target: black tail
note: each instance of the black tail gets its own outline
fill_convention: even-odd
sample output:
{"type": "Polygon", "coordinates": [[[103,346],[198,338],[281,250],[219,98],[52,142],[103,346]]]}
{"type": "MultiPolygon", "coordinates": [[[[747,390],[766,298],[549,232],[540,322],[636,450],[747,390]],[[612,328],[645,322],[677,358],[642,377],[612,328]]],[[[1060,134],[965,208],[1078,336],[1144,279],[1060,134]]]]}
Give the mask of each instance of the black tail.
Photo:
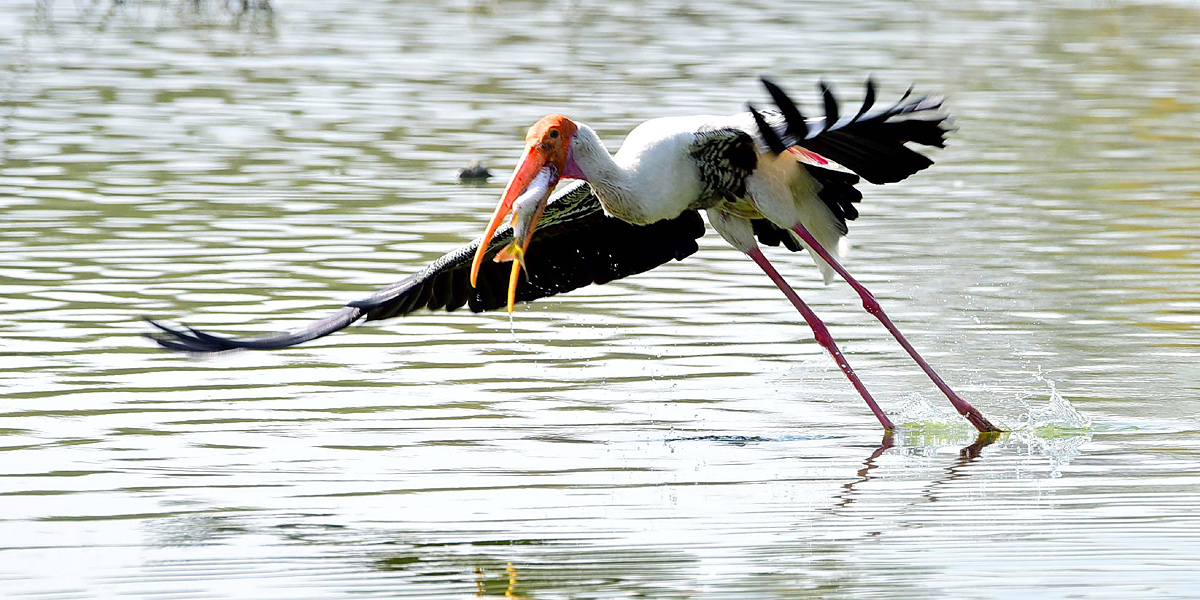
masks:
{"type": "Polygon", "coordinates": [[[948,116],[942,110],[943,96],[926,96],[910,99],[911,89],[893,106],[870,113],[876,97],[874,82],[868,78],[863,104],[852,117],[839,119],[838,103],[830,88],[822,82],[821,89],[826,114],[823,118],[805,119],[799,108],[780,87],[764,78],[762,82],[778,107],[778,111],[760,112],[750,107],[764,142],[772,151],[780,152],[783,147],[800,146],[836,162],[872,183],[881,184],[899,181],[933,164],[932,160],[904,145],[908,142],[935,147],[944,147],[948,116]]]}

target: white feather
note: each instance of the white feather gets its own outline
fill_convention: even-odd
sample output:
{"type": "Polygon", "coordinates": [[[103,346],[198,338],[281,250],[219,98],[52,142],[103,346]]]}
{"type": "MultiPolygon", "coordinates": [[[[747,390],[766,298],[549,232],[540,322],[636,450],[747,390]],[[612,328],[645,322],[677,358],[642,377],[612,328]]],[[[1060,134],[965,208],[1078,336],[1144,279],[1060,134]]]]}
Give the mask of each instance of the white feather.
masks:
{"type": "MultiPolygon", "coordinates": [[[[699,171],[689,151],[696,141],[696,132],[702,129],[736,127],[755,136],[756,127],[748,113],[729,116],[697,116],[660,118],[644,122],[631,131],[615,156],[610,154],[593,129],[580,122],[572,143],[572,156],[600,199],[606,213],[631,223],[645,224],[676,217],[698,201],[702,186],[699,171]]],[[[819,197],[820,185],[804,168],[797,168],[798,155],[784,153],[777,156],[760,153],[757,167],[746,182],[747,198],[758,212],[777,226],[790,230],[797,224],[803,224],[826,250],[839,260],[846,248],[838,219],[819,197]]],[[[710,221],[738,250],[747,251],[744,228],[731,223],[718,226],[710,210],[710,221]]],[[[834,279],[835,272],[809,248],[809,253],[829,284],[834,279]]]]}
{"type": "MultiPolygon", "coordinates": [[[[760,154],[758,167],[747,181],[747,191],[750,201],[761,214],[773,223],[790,231],[797,224],[802,224],[831,255],[840,262],[843,236],[838,219],[819,197],[820,185],[804,168],[797,168],[795,159],[792,155],[785,153],[775,157],[760,154]]],[[[821,271],[827,285],[835,279],[835,272],[792,232],[791,235],[807,249],[810,256],[821,271]]]]}

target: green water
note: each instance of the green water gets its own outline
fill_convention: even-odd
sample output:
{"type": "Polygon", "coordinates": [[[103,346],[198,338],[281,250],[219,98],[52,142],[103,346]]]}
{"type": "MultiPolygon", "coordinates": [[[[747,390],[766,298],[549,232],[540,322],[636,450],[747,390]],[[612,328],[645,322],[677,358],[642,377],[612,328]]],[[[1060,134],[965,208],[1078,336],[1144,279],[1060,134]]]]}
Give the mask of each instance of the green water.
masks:
{"type": "Polygon", "coordinates": [[[757,3],[407,2],[274,0],[274,10],[239,13],[220,2],[19,0],[0,4],[0,596],[20,598],[323,598],[363,597],[686,598],[1184,598],[1200,596],[1200,183],[1200,10],[1190,3],[757,3]],[[294,327],[402,277],[481,232],[505,181],[462,187],[456,170],[477,159],[506,175],[520,154],[525,127],[549,111],[592,124],[613,149],[633,125],[652,116],[738,112],[747,100],[765,103],[755,76],[768,74],[816,109],[815,81],[825,76],[850,100],[872,73],[889,101],[909,86],[946,93],[958,129],[935,167],[902,184],[866,188],[848,264],[941,373],[986,414],[1016,430],[997,439],[977,439],[842,282],[826,287],[807,257],[774,250],[768,255],[830,326],[856,370],[903,430],[889,438],[769,280],[710,231],[695,256],[634,278],[521,307],[516,314],[431,313],[361,327],[291,350],[194,359],[157,350],[144,337],[143,315],[240,335],[294,327]]]}

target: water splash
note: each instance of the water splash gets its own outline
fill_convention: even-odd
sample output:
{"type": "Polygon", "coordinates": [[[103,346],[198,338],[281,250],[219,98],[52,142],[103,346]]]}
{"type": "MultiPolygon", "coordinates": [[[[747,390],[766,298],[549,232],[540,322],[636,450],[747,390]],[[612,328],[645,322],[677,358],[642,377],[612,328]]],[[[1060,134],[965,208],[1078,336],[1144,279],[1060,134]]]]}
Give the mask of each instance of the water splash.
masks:
{"type": "Polygon", "coordinates": [[[531,345],[526,343],[517,333],[515,329],[515,313],[509,313],[508,316],[509,332],[511,339],[511,341],[515,343],[518,349],[527,350],[533,352],[539,351],[531,345]]]}
{"type": "Polygon", "coordinates": [[[1044,376],[1039,368],[1034,378],[1048,386],[1050,393],[1045,405],[1036,405],[1023,396],[1017,400],[1027,411],[1022,420],[1011,426],[1012,433],[1007,441],[1014,446],[1024,446],[1027,454],[1035,456],[1043,456],[1049,459],[1050,478],[1062,477],[1061,469],[1071,463],[1074,458],[1080,454],[1080,447],[1092,439],[1092,420],[1083,414],[1065,397],[1057,391],[1054,381],[1044,376]]]}
{"type": "MultiPolygon", "coordinates": [[[[1012,423],[1003,419],[992,419],[1004,429],[1015,432],[1032,432],[1044,437],[1048,436],[1076,434],[1091,431],[1092,420],[1077,410],[1074,405],[1056,389],[1054,381],[1044,376],[1039,368],[1033,378],[1047,386],[1050,395],[1044,404],[1030,400],[1035,394],[1018,394],[1014,400],[1024,409],[1025,414],[1012,423]]],[[[945,405],[940,396],[933,398],[914,392],[898,403],[892,411],[892,419],[903,427],[928,431],[967,428],[967,424],[953,409],[945,405]]]]}
{"type": "Polygon", "coordinates": [[[1046,435],[1043,430],[1016,431],[1010,434],[1002,446],[1013,449],[1032,457],[1045,457],[1049,462],[1049,478],[1058,478],[1062,476],[1061,470],[1081,454],[1080,448],[1092,440],[1092,432],[1077,430],[1073,433],[1060,430],[1052,435],[1046,435]]]}
{"type": "Polygon", "coordinates": [[[893,421],[903,427],[910,428],[931,429],[952,428],[956,429],[963,425],[970,426],[953,410],[920,393],[913,392],[899,402],[890,412],[893,421]]]}
{"type": "MultiPolygon", "coordinates": [[[[1019,394],[1015,399],[1025,412],[1013,422],[996,421],[1009,431],[1001,437],[995,447],[1009,449],[1030,457],[1041,457],[1049,462],[1047,475],[1051,478],[1061,477],[1063,468],[1069,465],[1081,452],[1080,448],[1092,439],[1092,421],[1057,390],[1054,382],[1039,371],[1032,377],[1047,387],[1050,396],[1045,400],[1034,400],[1034,394],[1019,394]]],[[[899,404],[893,418],[904,427],[898,445],[905,447],[905,455],[924,455],[937,454],[942,446],[964,444],[973,433],[959,415],[932,398],[914,392],[899,404]]]]}
{"type": "Polygon", "coordinates": [[[1018,401],[1027,411],[1023,419],[1009,428],[1015,431],[1035,432],[1043,436],[1052,436],[1063,433],[1077,433],[1091,430],[1092,422],[1090,418],[1078,411],[1071,402],[1057,391],[1054,381],[1045,377],[1040,370],[1033,377],[1048,386],[1050,394],[1045,406],[1039,407],[1029,402],[1028,397],[1018,397],[1018,401]]]}

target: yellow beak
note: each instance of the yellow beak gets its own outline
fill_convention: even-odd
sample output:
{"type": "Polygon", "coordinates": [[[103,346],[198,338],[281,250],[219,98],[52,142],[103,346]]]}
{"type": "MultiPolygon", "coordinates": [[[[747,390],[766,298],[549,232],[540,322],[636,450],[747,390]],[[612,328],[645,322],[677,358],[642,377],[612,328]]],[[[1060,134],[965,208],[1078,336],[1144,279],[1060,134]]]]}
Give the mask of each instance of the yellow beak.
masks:
{"type": "Polygon", "coordinates": [[[513,262],[509,285],[507,309],[510,314],[514,310],[516,290],[520,272],[524,269],[528,278],[525,258],[527,250],[550,193],[559,180],[558,170],[553,163],[549,162],[537,146],[527,147],[524,158],[516,169],[488,226],[473,259],[470,276],[472,287],[476,285],[479,270],[491,240],[503,219],[512,211],[513,241],[494,258],[498,262],[513,262]]]}

